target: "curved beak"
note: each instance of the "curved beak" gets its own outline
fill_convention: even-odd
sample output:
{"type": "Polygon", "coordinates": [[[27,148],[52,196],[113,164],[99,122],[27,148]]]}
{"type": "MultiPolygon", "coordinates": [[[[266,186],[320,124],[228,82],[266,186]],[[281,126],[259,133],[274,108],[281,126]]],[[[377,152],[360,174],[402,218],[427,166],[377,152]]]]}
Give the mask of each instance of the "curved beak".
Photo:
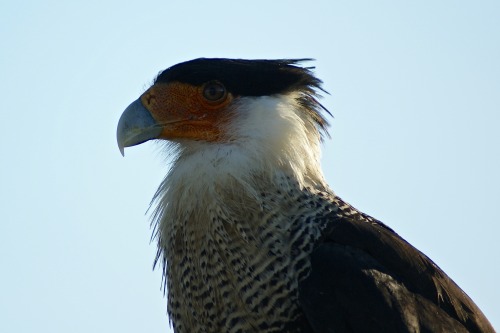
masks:
{"type": "Polygon", "coordinates": [[[162,131],[162,126],[156,122],[149,111],[145,108],[140,99],[137,99],[126,108],[119,120],[117,130],[117,142],[121,153],[124,157],[124,148],[140,144],[149,140],[157,138],[162,131]]]}

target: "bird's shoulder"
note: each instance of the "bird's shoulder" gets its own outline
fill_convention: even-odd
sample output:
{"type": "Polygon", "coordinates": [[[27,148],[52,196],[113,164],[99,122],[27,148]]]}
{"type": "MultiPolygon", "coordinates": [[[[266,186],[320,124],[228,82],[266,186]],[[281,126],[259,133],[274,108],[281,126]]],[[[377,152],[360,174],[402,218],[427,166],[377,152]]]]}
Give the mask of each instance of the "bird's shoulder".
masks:
{"type": "Polygon", "coordinates": [[[418,331],[441,332],[452,328],[457,332],[495,332],[490,324],[475,304],[433,261],[406,241],[390,228],[379,221],[358,211],[338,198],[334,198],[338,209],[320,217],[326,226],[316,244],[311,256],[311,270],[309,276],[300,282],[299,291],[301,305],[315,331],[328,332],[334,328],[336,332],[406,332],[410,327],[418,331]]]}

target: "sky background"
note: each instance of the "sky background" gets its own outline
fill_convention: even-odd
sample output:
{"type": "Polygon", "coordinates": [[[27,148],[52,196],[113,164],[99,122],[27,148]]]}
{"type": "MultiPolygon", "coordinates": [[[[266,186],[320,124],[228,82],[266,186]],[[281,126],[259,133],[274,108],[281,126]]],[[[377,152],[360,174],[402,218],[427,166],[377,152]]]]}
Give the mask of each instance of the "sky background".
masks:
{"type": "Polygon", "coordinates": [[[324,88],[331,93],[321,100],[332,113],[331,139],[323,145],[323,166],[327,180],[336,193],[356,207],[389,225],[443,268],[481,308],[496,328],[500,330],[500,241],[500,218],[498,212],[500,201],[500,1],[183,1],[0,1],[0,213],[0,332],[170,332],[159,270],[151,271],[156,247],[150,240],[148,204],[168,168],[156,142],[127,149],[125,159],[119,154],[115,137],[117,122],[124,108],[145,90],[159,71],[184,60],[202,57],[269,58],[315,58],[316,73],[324,82],[324,88]]]}

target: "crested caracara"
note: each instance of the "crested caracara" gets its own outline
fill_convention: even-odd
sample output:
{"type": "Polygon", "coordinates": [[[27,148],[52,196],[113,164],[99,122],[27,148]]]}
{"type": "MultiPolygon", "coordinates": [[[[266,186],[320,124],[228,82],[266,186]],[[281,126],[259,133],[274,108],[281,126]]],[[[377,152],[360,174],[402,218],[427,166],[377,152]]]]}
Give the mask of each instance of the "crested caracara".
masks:
{"type": "Polygon", "coordinates": [[[335,194],[326,183],[320,165],[320,142],[327,134],[327,110],[317,101],[317,94],[322,91],[321,82],[308,68],[300,67],[301,60],[194,59],[169,68],[160,73],[152,86],[125,110],[118,124],[117,137],[120,150],[150,140],[166,140],[165,148],[174,155],[172,166],[155,195],[156,209],[153,214],[158,250],[157,261],[162,264],[168,295],[168,313],[175,333],[212,332],[336,332],[495,332],[478,307],[436,264],[386,225],[354,208],[335,194]]]}

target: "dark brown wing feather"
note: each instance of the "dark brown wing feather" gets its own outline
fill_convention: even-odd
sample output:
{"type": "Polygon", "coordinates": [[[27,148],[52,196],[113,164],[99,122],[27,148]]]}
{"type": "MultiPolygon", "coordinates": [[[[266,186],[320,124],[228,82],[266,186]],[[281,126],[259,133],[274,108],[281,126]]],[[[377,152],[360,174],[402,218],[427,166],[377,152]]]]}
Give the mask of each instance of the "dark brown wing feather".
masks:
{"type": "Polygon", "coordinates": [[[321,239],[311,257],[311,271],[309,276],[300,283],[299,290],[301,305],[311,326],[315,332],[493,332],[493,328],[481,311],[467,295],[435,264],[427,257],[383,224],[360,213],[342,217],[337,213],[324,217],[331,220],[321,239]]]}

